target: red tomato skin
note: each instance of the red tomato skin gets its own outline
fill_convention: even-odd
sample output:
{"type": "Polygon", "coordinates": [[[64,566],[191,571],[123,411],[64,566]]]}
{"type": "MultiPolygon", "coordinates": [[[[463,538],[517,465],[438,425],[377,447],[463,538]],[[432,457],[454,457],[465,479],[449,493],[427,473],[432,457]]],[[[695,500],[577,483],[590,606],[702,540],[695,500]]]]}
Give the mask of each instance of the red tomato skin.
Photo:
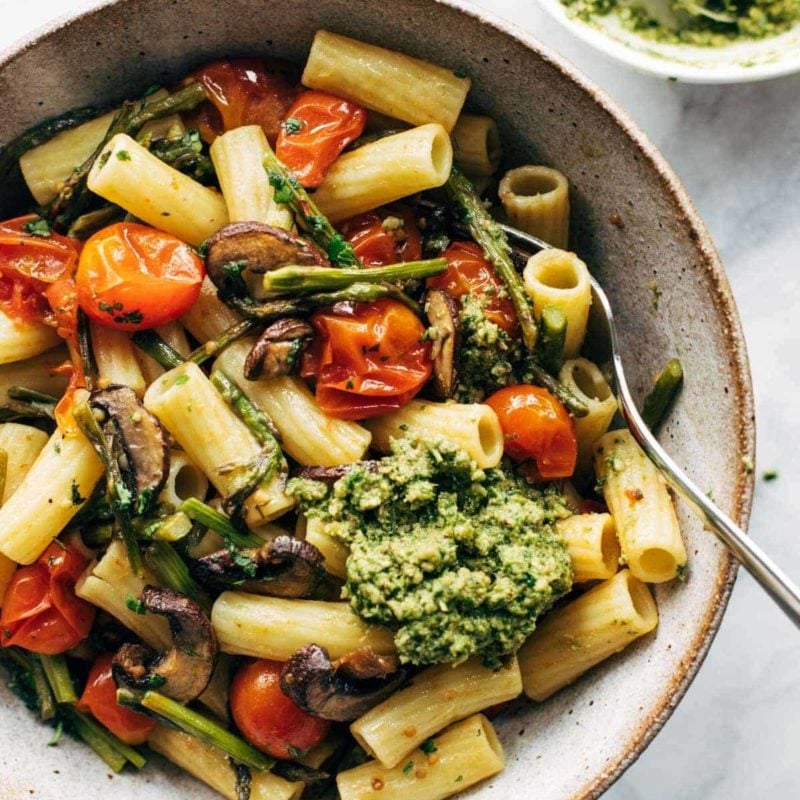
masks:
{"type": "Polygon", "coordinates": [[[484,401],[497,413],[505,439],[505,453],[514,461],[535,460],[538,473],[545,480],[569,477],[574,473],[578,451],[573,422],[563,405],[547,390],[537,386],[520,385],[502,388],[484,401]]]}
{"type": "Polygon", "coordinates": [[[87,561],[74,550],[53,542],[34,564],[17,568],[9,585],[0,614],[0,645],[5,646],[19,646],[36,653],[56,655],[74,647],[87,636],[93,623],[96,609],[93,605],[77,597],[74,592],[75,583],[85,568],[87,561]]]}
{"type": "Polygon", "coordinates": [[[426,329],[413,312],[397,301],[384,298],[373,302],[338,306],[335,310],[319,311],[310,319],[317,333],[314,342],[304,356],[301,374],[305,377],[316,376],[316,399],[325,412],[338,418],[352,420],[364,419],[397,410],[409,402],[421,389],[431,375],[430,343],[422,341],[426,329]]]}
{"type": "Polygon", "coordinates": [[[236,724],[245,739],[258,749],[277,759],[295,759],[298,752],[305,753],[321,742],[328,733],[330,723],[303,711],[281,690],[280,679],[283,663],[269,660],[256,660],[245,663],[237,672],[231,685],[230,698],[231,713],[236,724]]]}
{"type": "Polygon", "coordinates": [[[198,297],[205,272],[203,263],[190,246],[173,236],[141,224],[122,222],[106,227],[92,236],[85,244],[80,258],[76,279],[78,304],[90,318],[107,327],[130,331],[158,326],[178,318],[192,306],[198,297]]]}
{"type": "Polygon", "coordinates": [[[412,210],[404,206],[394,206],[379,209],[345,220],[339,227],[346,240],[352,245],[355,253],[366,267],[377,266],[384,266],[395,263],[419,260],[422,256],[422,241],[412,210]],[[402,220],[402,238],[395,232],[386,229],[382,223],[389,217],[396,217],[402,220]]]}
{"type": "Polygon", "coordinates": [[[90,713],[94,718],[128,745],[142,745],[157,725],[154,719],[117,704],[116,696],[117,686],[112,675],[112,664],[113,654],[109,653],[98,656],[91,669],[83,692],[76,706],[78,710],[90,713]]]}
{"type": "Polygon", "coordinates": [[[512,302],[508,297],[497,297],[498,291],[503,288],[503,283],[496,275],[492,266],[485,258],[481,249],[476,243],[465,241],[453,242],[441,255],[448,263],[448,268],[442,273],[427,280],[427,287],[441,289],[457,299],[467,294],[481,296],[486,300],[484,308],[486,316],[508,334],[514,337],[518,336],[519,328],[512,302]]]}
{"type": "Polygon", "coordinates": [[[325,92],[313,90],[301,93],[287,112],[287,119],[299,123],[301,129],[294,131],[284,122],[277,138],[275,151],[278,158],[287,166],[302,185],[307,188],[316,188],[322,183],[329,168],[347,146],[362,135],[367,119],[366,111],[356,104],[325,92]]]}

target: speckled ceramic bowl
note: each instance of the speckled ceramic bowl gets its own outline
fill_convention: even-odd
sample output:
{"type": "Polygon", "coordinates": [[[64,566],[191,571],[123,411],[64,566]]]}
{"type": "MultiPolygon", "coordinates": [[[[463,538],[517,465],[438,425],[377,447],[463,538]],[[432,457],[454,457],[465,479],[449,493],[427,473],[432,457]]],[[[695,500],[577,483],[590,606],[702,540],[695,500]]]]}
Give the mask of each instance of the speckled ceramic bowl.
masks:
{"type": "MultiPolygon", "coordinates": [[[[754,448],[752,396],[744,341],[726,277],[707,231],[669,166],[623,112],[579,73],[520,31],[458,4],[407,0],[317,0],[288,3],[271,0],[225,0],[219,4],[191,0],[121,0],[55,23],[0,58],[0,142],[43,117],[83,104],[116,100],[155,82],[169,82],[204,60],[226,54],[274,54],[303,61],[314,32],[322,26],[451,66],[474,77],[471,104],[498,119],[509,165],[533,161],[556,166],[572,179],[573,244],[605,286],[617,311],[632,384],[643,394],[651,376],[670,355],[680,355],[687,375],[686,388],[662,435],[669,450],[697,483],[712,490],[720,505],[744,526],[751,506],[752,482],[742,465],[754,448]]],[[[667,719],[697,671],[719,625],[736,571],[730,557],[683,507],[679,510],[692,563],[687,582],[655,588],[662,621],[657,631],[541,706],[526,705],[497,721],[509,761],[506,771],[471,794],[483,798],[558,800],[596,798],[631,764],[667,719]]],[[[182,797],[211,798],[213,793],[155,758],[141,775],[113,776],[88,750],[69,741],[47,749],[47,733],[3,687],[0,691],[0,791],[2,799],[108,797],[165,800],[182,797]]]]}

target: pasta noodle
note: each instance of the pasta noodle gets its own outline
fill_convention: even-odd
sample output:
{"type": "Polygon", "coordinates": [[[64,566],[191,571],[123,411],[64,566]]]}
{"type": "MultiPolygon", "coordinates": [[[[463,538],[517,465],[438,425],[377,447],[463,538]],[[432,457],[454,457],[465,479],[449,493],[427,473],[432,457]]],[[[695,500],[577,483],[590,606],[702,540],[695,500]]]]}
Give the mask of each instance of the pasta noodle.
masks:
{"type": "Polygon", "coordinates": [[[623,557],[633,575],[651,584],[674,579],[687,560],[686,552],[673,503],[664,479],[627,430],[617,430],[608,433],[595,443],[595,468],[606,502],[616,524],[623,557]]]}
{"type": "Polygon", "coordinates": [[[530,165],[509,170],[501,180],[498,193],[504,209],[512,225],[547,242],[557,248],[564,249],[568,246],[570,205],[568,180],[562,173],[552,168],[530,165]]]}
{"type": "Polygon", "coordinates": [[[340,578],[346,578],[346,562],[349,555],[349,549],[347,545],[325,532],[325,523],[318,519],[312,518],[305,520],[305,527],[304,540],[318,548],[324,559],[326,572],[340,578]]]}
{"type": "MultiPolygon", "coordinates": [[[[184,328],[179,321],[174,321],[154,329],[157,334],[174,350],[184,357],[190,355],[190,349],[184,328]]],[[[159,363],[138,348],[134,348],[134,354],[145,381],[147,387],[166,371],[159,363]]]]}
{"type": "Polygon", "coordinates": [[[62,342],[55,329],[42,323],[31,320],[13,319],[0,309],[0,365],[32,358],[52,349],[62,342]]]}
{"type": "Polygon", "coordinates": [[[502,154],[499,132],[495,121],[487,116],[468,114],[462,114],[451,132],[451,136],[455,160],[464,173],[471,177],[485,177],[493,175],[499,165],[502,154]]]}
{"type": "Polygon", "coordinates": [[[172,234],[191,245],[199,245],[229,220],[227,208],[221,195],[197,182],[163,162],[127,135],[118,133],[110,141],[90,171],[88,178],[89,190],[118,205],[148,224],[172,234]]]}
{"type": "Polygon", "coordinates": [[[413,400],[401,409],[388,415],[367,420],[366,427],[372,434],[372,445],[380,451],[388,453],[391,439],[409,435],[425,439],[444,438],[468,453],[482,469],[496,467],[502,459],[504,447],[503,432],[496,414],[489,406],[480,404],[439,403],[413,400]]]}
{"type": "Polygon", "coordinates": [[[58,397],[62,394],[66,387],[67,379],[63,374],[57,374],[52,368],[62,363],[69,357],[65,348],[57,348],[29,359],[0,364],[0,402],[4,403],[9,400],[8,391],[12,386],[23,386],[29,389],[58,397]]]}
{"type": "Polygon", "coordinates": [[[182,316],[181,321],[194,338],[203,343],[215,339],[226,330],[241,321],[241,317],[219,299],[216,287],[207,275],[202,282],[200,294],[194,305],[182,316]]]}
{"type": "Polygon", "coordinates": [[[535,632],[518,653],[525,693],[532,699],[539,701],[544,700],[591,668],[654,629],[658,621],[657,609],[647,585],[635,578],[629,570],[623,570],[566,605],[545,617],[535,632]]]}
{"type": "Polygon", "coordinates": [[[619,569],[620,548],[616,535],[616,528],[612,517],[605,513],[589,513],[575,515],[557,522],[556,527],[559,534],[566,542],[573,567],[575,584],[593,580],[602,580],[612,577],[619,569]]]}
{"type": "Polygon", "coordinates": [[[170,454],[170,466],[164,487],[159,495],[158,502],[177,510],[184,501],[190,498],[204,499],[208,491],[209,482],[205,474],[191,460],[185,452],[173,449],[170,454]]]}
{"type": "Polygon", "coordinates": [[[530,258],[523,272],[525,287],[534,304],[534,312],[538,319],[541,315],[543,307],[551,305],[555,306],[563,312],[567,320],[566,340],[564,347],[564,354],[568,359],[576,356],[580,350],[585,335],[591,298],[591,290],[588,268],[575,254],[560,250],[551,249],[541,251],[530,258]]]}
{"type": "Polygon", "coordinates": [[[394,768],[388,768],[375,761],[338,773],[337,784],[341,800],[378,800],[406,800],[410,797],[416,800],[440,800],[460,792],[502,770],[505,765],[505,759],[500,742],[489,720],[481,714],[477,714],[450,727],[432,740],[433,753],[416,750],[394,768]]]}
{"type": "Polygon", "coordinates": [[[496,671],[483,666],[480,658],[473,658],[454,667],[448,664],[432,667],[415,676],[410,685],[399,691],[355,721],[351,726],[352,734],[365,750],[385,767],[391,768],[397,765],[425,740],[451,723],[489,707],[516,698],[523,691],[519,666],[515,657],[496,671]]]}
{"type": "Polygon", "coordinates": [[[445,129],[436,123],[424,125],[383,138],[340,156],[330,169],[325,179],[313,197],[321,212],[334,223],[416,193],[441,186],[446,182],[450,174],[453,156],[452,145],[445,129]]]}
{"type": "Polygon", "coordinates": [[[101,325],[93,322],[90,327],[92,350],[97,366],[101,386],[112,384],[125,385],[134,390],[139,397],[143,396],[146,386],[145,378],[137,360],[135,348],[126,332],[101,325]]]}
{"type": "Polygon", "coordinates": [[[378,654],[392,654],[395,650],[391,631],[365,623],[353,613],[347,603],[306,600],[290,600],[229,591],[221,594],[214,604],[211,618],[221,651],[235,654],[285,661],[298,649],[312,642],[327,649],[332,660],[359,649],[370,645],[378,654]]]}
{"type": "Polygon", "coordinates": [[[315,35],[302,78],[304,86],[326,91],[356,102],[382,114],[417,125],[433,122],[439,123],[449,132],[454,126],[465,101],[471,83],[468,78],[459,76],[451,70],[383,48],[322,30],[315,35]]]}

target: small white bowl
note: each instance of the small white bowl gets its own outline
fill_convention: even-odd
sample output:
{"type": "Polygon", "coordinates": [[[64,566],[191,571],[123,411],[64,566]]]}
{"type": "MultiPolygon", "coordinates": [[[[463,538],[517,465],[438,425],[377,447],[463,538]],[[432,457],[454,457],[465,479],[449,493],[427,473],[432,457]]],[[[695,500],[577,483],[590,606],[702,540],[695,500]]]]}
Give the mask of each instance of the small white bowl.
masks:
{"type": "Polygon", "coordinates": [[[624,28],[615,13],[587,22],[570,16],[569,11],[559,0],[539,0],[540,5],[553,17],[576,36],[607,55],[639,71],[682,82],[716,84],[749,82],[788,75],[800,71],[800,21],[790,30],[778,36],[757,40],[744,40],[720,47],[701,47],[684,44],[666,44],[650,40],[624,28]]]}

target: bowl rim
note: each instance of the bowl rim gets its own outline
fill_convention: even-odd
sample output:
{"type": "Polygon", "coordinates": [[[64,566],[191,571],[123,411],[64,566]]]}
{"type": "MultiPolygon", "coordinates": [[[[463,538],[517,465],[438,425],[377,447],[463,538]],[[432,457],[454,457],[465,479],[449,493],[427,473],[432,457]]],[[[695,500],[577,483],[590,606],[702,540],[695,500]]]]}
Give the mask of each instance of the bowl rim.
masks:
{"type": "MultiPolygon", "coordinates": [[[[539,6],[570,33],[610,58],[639,72],[674,81],[699,84],[714,85],[749,83],[787,76],[800,72],[800,55],[782,57],[779,61],[746,66],[735,64],[727,65],[718,71],[683,63],[641,51],[605,33],[602,29],[583,20],[570,16],[561,0],[538,0],[539,6]]],[[[800,20],[795,27],[800,31],[800,20]]]]}
{"type": "MultiPolygon", "coordinates": [[[[579,87],[623,130],[660,177],[663,187],[674,203],[702,257],[700,266],[710,278],[712,302],[724,322],[728,338],[728,351],[735,378],[733,389],[737,421],[737,445],[740,456],[736,469],[733,507],[727,510],[732,519],[746,531],[752,507],[755,480],[753,472],[744,466],[755,457],[755,418],[753,393],[746,344],[733,294],[716,248],[695,206],[670,165],[629,114],[573,64],[514,23],[493,12],[477,7],[467,0],[426,0],[433,4],[451,8],[515,40],[557,70],[563,77],[579,87]]],[[[596,800],[635,762],[665,724],[688,689],[705,659],[721,624],[738,571],[738,563],[727,551],[723,556],[714,592],[696,636],[680,668],[666,685],[655,710],[641,721],[631,738],[619,748],[620,755],[597,776],[586,783],[570,800],[596,800]]],[[[57,31],[106,8],[129,0],[91,0],[86,5],[53,18],[0,51],[0,73],[18,58],[57,31]]]]}

